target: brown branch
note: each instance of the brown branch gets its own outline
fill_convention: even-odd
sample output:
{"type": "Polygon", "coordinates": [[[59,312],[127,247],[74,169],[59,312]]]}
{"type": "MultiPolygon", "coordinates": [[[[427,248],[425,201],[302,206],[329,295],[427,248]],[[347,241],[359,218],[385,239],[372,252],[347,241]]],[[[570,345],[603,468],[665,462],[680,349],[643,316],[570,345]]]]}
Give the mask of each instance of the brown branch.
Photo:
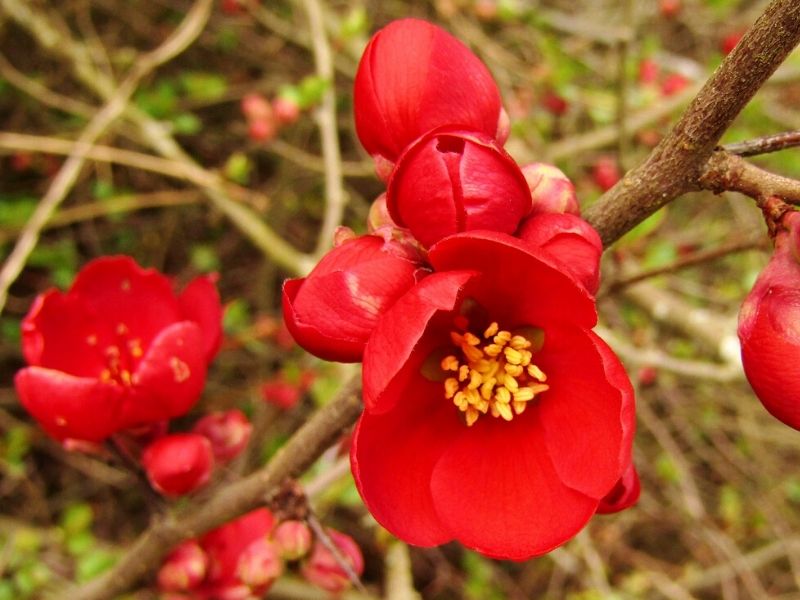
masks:
{"type": "Polygon", "coordinates": [[[729,54],[692,102],[676,125],[641,165],[631,171],[596,203],[587,210],[586,217],[600,232],[606,247],[664,205],[686,192],[699,189],[699,179],[720,138],[750,99],[800,41],[800,4],[795,0],[773,0],[733,52],[729,54]]]}
{"type": "Polygon", "coordinates": [[[702,188],[718,193],[725,191],[736,191],[756,199],[772,196],[776,196],[789,203],[800,204],[800,181],[775,174],[749,163],[741,157],[720,149],[712,154],[698,180],[698,185],[702,188]]]}
{"type": "Polygon", "coordinates": [[[722,149],[732,154],[744,157],[752,156],[774,152],[794,147],[800,146],[800,131],[791,131],[782,133],[724,145],[722,149]]]}
{"type": "Polygon", "coordinates": [[[198,535],[239,516],[265,502],[286,478],[298,475],[308,468],[342,431],[353,423],[361,412],[360,389],[360,377],[356,376],[343,386],[336,398],[315,413],[292,437],[264,467],[236,483],[232,483],[202,504],[194,503],[173,515],[158,520],[135,541],[111,570],[70,593],[69,597],[75,600],[103,600],[113,598],[127,590],[141,578],[155,569],[169,550],[181,541],[198,535]]]}

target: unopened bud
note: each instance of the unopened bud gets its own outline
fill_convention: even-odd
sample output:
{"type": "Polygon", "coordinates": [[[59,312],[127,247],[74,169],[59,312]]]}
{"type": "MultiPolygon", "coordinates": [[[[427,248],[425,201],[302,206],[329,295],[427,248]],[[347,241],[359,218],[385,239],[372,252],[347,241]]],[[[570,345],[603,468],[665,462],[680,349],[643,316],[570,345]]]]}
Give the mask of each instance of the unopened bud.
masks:
{"type": "Polygon", "coordinates": [[[288,520],[279,524],[273,532],[272,538],[282,558],[290,561],[300,559],[308,553],[312,544],[312,535],[308,526],[303,522],[295,520],[288,520]]]}
{"type": "MultiPolygon", "coordinates": [[[[340,559],[335,556],[321,541],[317,540],[314,545],[311,555],[301,570],[302,575],[311,583],[332,593],[339,593],[349,588],[352,582],[340,559]]],[[[327,529],[327,533],[331,541],[336,547],[341,557],[350,567],[356,575],[361,575],[363,571],[363,556],[358,546],[352,538],[335,530],[327,529]]]]}
{"type": "Polygon", "coordinates": [[[278,96],[272,101],[272,106],[276,119],[282,124],[288,125],[296,122],[300,114],[300,107],[297,101],[293,98],[285,96],[278,96]]]}
{"type": "Polygon", "coordinates": [[[532,163],[522,167],[522,171],[531,192],[532,202],[531,214],[546,213],[567,213],[580,216],[580,209],[574,186],[568,177],[559,169],[553,165],[542,163],[532,163]]]}
{"type": "Polygon", "coordinates": [[[236,573],[241,582],[253,588],[257,588],[261,592],[266,591],[266,588],[280,576],[283,570],[283,564],[275,544],[265,537],[261,537],[250,544],[242,553],[238,561],[236,573]]]}
{"type": "Polygon", "coordinates": [[[506,143],[510,134],[511,124],[509,115],[505,108],[501,107],[498,119],[497,130],[495,136],[496,142],[502,146],[506,143]]]}
{"type": "Polygon", "coordinates": [[[273,117],[273,110],[271,104],[263,95],[256,93],[249,93],[244,96],[241,101],[241,109],[243,114],[249,121],[258,120],[265,120],[272,121],[273,117]]]}
{"type": "Polygon", "coordinates": [[[183,543],[171,552],[159,570],[157,576],[158,587],[161,591],[170,592],[177,592],[190,590],[200,584],[205,577],[208,564],[208,557],[196,541],[192,540],[183,543]]]}
{"type": "Polygon", "coordinates": [[[373,233],[379,229],[386,226],[397,227],[396,223],[394,222],[389,213],[386,200],[386,193],[381,193],[372,203],[368,212],[367,223],[368,232],[373,233]]]}
{"type": "Polygon", "coordinates": [[[252,430],[252,425],[242,411],[234,409],[224,412],[214,412],[207,415],[195,423],[192,431],[206,437],[210,441],[215,460],[223,462],[229,461],[238,455],[248,444],[252,430]]]}
{"type": "Polygon", "coordinates": [[[211,444],[207,438],[195,433],[166,435],[146,448],[142,455],[142,463],[148,479],[155,490],[167,496],[180,496],[196,490],[206,484],[210,478],[214,462],[211,444]]]}

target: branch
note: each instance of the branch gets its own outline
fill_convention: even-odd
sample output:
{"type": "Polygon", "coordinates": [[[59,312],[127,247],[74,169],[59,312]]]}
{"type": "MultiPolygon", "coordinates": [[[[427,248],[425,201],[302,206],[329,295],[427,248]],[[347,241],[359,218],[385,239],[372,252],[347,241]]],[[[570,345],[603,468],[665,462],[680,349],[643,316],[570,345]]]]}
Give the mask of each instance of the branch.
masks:
{"type": "Polygon", "coordinates": [[[718,194],[724,191],[736,191],[756,199],[772,196],[776,196],[787,202],[794,204],[800,204],[800,181],[771,173],[747,162],[741,157],[720,148],[712,154],[698,180],[698,184],[701,188],[706,189],[718,194]]]}
{"type": "Polygon", "coordinates": [[[795,0],[773,0],[736,48],[723,62],[697,95],[676,125],[641,165],[631,171],[586,212],[586,219],[600,231],[604,245],[608,246],[631,228],[680,195],[699,188],[700,177],[720,138],[750,99],[800,41],[800,4],[795,0]]]}
{"type": "Polygon", "coordinates": [[[773,135],[760,137],[755,139],[724,145],[722,149],[732,154],[744,157],[757,155],[774,152],[794,147],[800,145],[800,131],[791,131],[773,135]]]}
{"type": "Polygon", "coordinates": [[[134,542],[111,570],[72,592],[69,597],[75,600],[108,600],[126,591],[141,578],[155,569],[166,554],[178,543],[225,523],[266,502],[270,496],[286,478],[298,475],[308,468],[342,431],[354,422],[362,410],[360,398],[360,376],[355,376],[345,385],[331,402],[316,412],[291,438],[263,468],[235,483],[231,483],[204,503],[195,503],[157,521],[134,542]]]}

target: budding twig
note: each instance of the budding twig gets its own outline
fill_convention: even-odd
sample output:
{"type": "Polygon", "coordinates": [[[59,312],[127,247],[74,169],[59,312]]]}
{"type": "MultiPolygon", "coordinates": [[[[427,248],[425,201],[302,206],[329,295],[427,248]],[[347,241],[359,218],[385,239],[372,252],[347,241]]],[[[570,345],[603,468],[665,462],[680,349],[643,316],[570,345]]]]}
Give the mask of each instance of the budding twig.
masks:
{"type": "Polygon", "coordinates": [[[752,156],[769,153],[800,146],[800,131],[790,131],[773,135],[761,137],[741,142],[723,145],[722,149],[732,154],[744,157],[752,156]]]}

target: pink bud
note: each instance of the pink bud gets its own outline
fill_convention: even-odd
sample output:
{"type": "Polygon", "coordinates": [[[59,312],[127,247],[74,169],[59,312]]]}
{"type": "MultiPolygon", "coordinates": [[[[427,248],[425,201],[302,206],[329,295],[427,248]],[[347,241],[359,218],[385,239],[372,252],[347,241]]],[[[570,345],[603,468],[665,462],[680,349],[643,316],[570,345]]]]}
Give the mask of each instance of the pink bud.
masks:
{"type": "Polygon", "coordinates": [[[656,82],[659,74],[659,68],[656,62],[651,59],[643,59],[639,64],[639,70],[638,79],[641,84],[651,84],[656,82]]]}
{"type": "Polygon", "coordinates": [[[248,93],[241,99],[241,110],[248,121],[257,120],[273,121],[273,110],[268,100],[262,95],[258,93],[248,93]]]}
{"type": "Polygon", "coordinates": [[[199,585],[205,577],[208,564],[208,557],[195,539],[181,544],[170,553],[159,570],[157,576],[157,583],[160,590],[167,592],[176,592],[190,590],[199,585]]]}
{"type": "Polygon", "coordinates": [[[288,381],[281,375],[277,378],[266,382],[262,385],[261,390],[262,399],[267,402],[279,408],[286,410],[293,409],[300,399],[301,393],[299,386],[288,381]]]}
{"type": "Polygon", "coordinates": [[[603,247],[599,235],[589,223],[574,214],[540,213],[524,220],[516,236],[543,250],[557,262],[592,294],[595,294],[599,286],[600,274],[599,268],[603,247]]]}
{"type": "Polygon", "coordinates": [[[239,579],[245,584],[263,594],[266,590],[281,574],[283,570],[283,563],[279,555],[278,550],[274,543],[264,536],[254,541],[246,547],[239,558],[236,572],[239,579]]]}
{"type": "MultiPolygon", "coordinates": [[[[301,568],[301,574],[311,583],[332,593],[339,593],[349,588],[351,584],[350,578],[340,562],[322,542],[317,540],[314,545],[311,555],[301,568]]],[[[343,558],[350,566],[355,574],[361,576],[364,567],[362,554],[358,546],[352,538],[335,530],[328,529],[327,532],[332,542],[338,549],[343,558]]]]}
{"type": "Polygon", "coordinates": [[[555,116],[563,116],[568,111],[569,107],[567,100],[560,95],[550,89],[543,95],[541,102],[542,106],[550,113],[555,116]]]}
{"type": "Polygon", "coordinates": [[[493,139],[473,132],[441,130],[430,131],[415,141],[398,160],[387,187],[387,203],[390,214],[395,222],[409,229],[423,246],[429,247],[447,235],[481,228],[512,234],[521,220],[531,209],[530,191],[523,175],[513,158],[493,139]]]}
{"type": "Polygon", "coordinates": [[[180,496],[198,489],[209,481],[213,467],[214,458],[211,444],[205,436],[192,433],[166,435],[148,446],[142,454],[142,464],[149,480],[154,489],[167,496],[180,496]]]}
{"type": "Polygon", "coordinates": [[[678,73],[672,73],[665,78],[661,86],[662,95],[668,97],[677,94],[687,88],[690,82],[686,77],[678,73]]]}
{"type": "Polygon", "coordinates": [[[272,537],[275,544],[282,558],[290,561],[300,559],[308,553],[311,547],[312,541],[312,535],[308,526],[303,522],[295,520],[288,520],[279,524],[273,532],[272,537]]]}
{"type": "Polygon", "coordinates": [[[336,247],[340,246],[346,242],[356,239],[358,236],[352,229],[346,226],[342,226],[340,225],[335,228],[333,236],[333,246],[336,247]]]}
{"type": "Polygon", "coordinates": [[[272,140],[275,137],[276,131],[275,125],[273,121],[269,119],[256,119],[248,121],[248,137],[254,141],[264,142],[272,140]]]}
{"type": "Polygon", "coordinates": [[[598,514],[607,514],[619,512],[633,506],[639,499],[641,486],[638,474],[632,461],[620,479],[606,496],[601,500],[597,510],[598,514]]]}
{"type": "Polygon", "coordinates": [[[542,163],[532,163],[522,167],[522,171],[531,192],[532,202],[531,214],[546,213],[568,213],[580,216],[580,210],[574,186],[567,176],[559,169],[553,165],[542,163]]]}
{"type": "Polygon", "coordinates": [[[592,169],[592,178],[595,183],[602,191],[606,191],[612,188],[621,179],[621,174],[616,161],[611,157],[607,156],[603,156],[597,159],[592,169]]]}
{"type": "Polygon", "coordinates": [[[778,231],[775,240],[775,250],[769,262],[759,276],[740,309],[738,333],[741,344],[743,366],[747,379],[761,402],[772,415],[791,427],[800,430],[800,265],[795,255],[795,246],[800,228],[800,213],[790,211],[783,220],[783,228],[778,231]]]}
{"type": "Polygon", "coordinates": [[[373,233],[379,229],[386,226],[393,227],[397,227],[389,212],[386,200],[386,194],[382,193],[373,201],[368,212],[367,223],[368,232],[373,233]]]}
{"type": "Polygon", "coordinates": [[[210,441],[215,460],[222,462],[230,460],[237,456],[248,444],[253,427],[243,412],[237,409],[233,409],[225,412],[214,412],[207,415],[195,423],[193,432],[203,435],[210,441]]]}
{"type": "Polygon", "coordinates": [[[288,125],[296,122],[300,114],[300,106],[294,99],[283,96],[277,96],[272,103],[272,109],[277,120],[282,124],[288,125]]]}
{"type": "Polygon", "coordinates": [[[666,18],[673,18],[677,16],[680,12],[682,8],[681,0],[660,0],[659,5],[660,11],[662,15],[666,18]]]}

